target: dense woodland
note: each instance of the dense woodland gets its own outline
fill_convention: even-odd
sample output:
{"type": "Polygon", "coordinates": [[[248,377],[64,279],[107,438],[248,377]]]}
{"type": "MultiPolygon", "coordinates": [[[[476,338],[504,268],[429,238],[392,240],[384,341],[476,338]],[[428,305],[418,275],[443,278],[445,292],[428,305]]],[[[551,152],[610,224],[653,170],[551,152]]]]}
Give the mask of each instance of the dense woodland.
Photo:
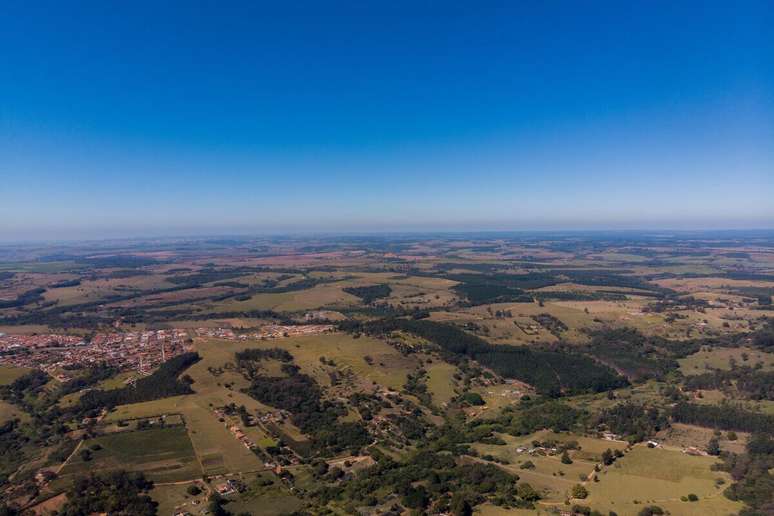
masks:
{"type": "Polygon", "coordinates": [[[703,405],[685,402],[681,402],[674,407],[671,414],[675,421],[726,430],[769,433],[774,432],[774,416],[751,411],[741,406],[731,403],[719,405],[703,405]]]}
{"type": "Polygon", "coordinates": [[[356,296],[362,299],[363,303],[370,304],[376,300],[388,297],[392,291],[391,287],[387,284],[379,284],[377,285],[358,287],[345,287],[343,291],[356,296]]]}
{"type": "Polygon", "coordinates": [[[103,475],[91,475],[77,479],[67,494],[68,500],[58,513],[64,516],[80,516],[88,514],[101,513],[140,516],[151,516],[157,514],[156,508],[157,504],[147,494],[154,484],[146,479],[142,473],[128,473],[124,471],[118,471],[103,475]]]}

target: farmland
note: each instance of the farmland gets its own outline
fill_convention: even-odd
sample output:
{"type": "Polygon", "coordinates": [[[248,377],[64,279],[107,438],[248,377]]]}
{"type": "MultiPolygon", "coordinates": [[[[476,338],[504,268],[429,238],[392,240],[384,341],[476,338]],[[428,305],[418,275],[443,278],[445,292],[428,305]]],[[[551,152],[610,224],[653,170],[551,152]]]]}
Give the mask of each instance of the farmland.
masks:
{"type": "Polygon", "coordinates": [[[634,514],[641,505],[657,505],[675,514],[706,515],[724,515],[738,511],[741,506],[724,498],[721,493],[722,489],[716,482],[719,478],[725,483],[730,480],[729,476],[721,473],[710,471],[710,466],[715,459],[704,457],[692,457],[677,451],[656,449],[652,450],[640,446],[634,449],[612,467],[600,474],[600,481],[591,488],[587,503],[605,510],[612,510],[625,514],[634,514]],[[700,499],[695,502],[680,500],[690,494],[694,494],[700,499]]]}
{"type": "Polygon", "coordinates": [[[181,426],[115,433],[87,440],[83,443],[82,450],[91,450],[90,458],[86,461],[80,454],[70,460],[60,472],[60,476],[73,476],[89,472],[101,472],[106,470],[125,469],[141,471],[154,480],[160,482],[172,482],[202,477],[202,471],[185,428],[181,426]]]}
{"type": "Polygon", "coordinates": [[[8,452],[0,460],[0,487],[13,505],[57,508],[81,476],[138,472],[156,484],[147,494],[158,503],[157,514],[205,514],[214,500],[232,514],[398,514],[450,512],[453,503],[473,505],[476,514],[546,514],[565,507],[635,515],[653,505],[676,514],[730,514],[761,505],[765,494],[734,491],[744,478],[763,486],[755,467],[729,476],[735,464],[769,460],[754,455],[774,406],[770,375],[774,370],[770,301],[774,255],[764,236],[755,243],[685,236],[662,240],[640,235],[623,243],[599,234],[577,239],[546,235],[537,240],[525,237],[360,240],[250,239],[187,245],[156,242],[141,251],[132,248],[68,250],[67,259],[42,263],[40,250],[32,247],[0,268],[0,382],[0,442],[8,452]],[[186,359],[179,369],[166,368],[178,357],[186,359]],[[732,411],[740,421],[729,421],[724,411],[732,411]]]}

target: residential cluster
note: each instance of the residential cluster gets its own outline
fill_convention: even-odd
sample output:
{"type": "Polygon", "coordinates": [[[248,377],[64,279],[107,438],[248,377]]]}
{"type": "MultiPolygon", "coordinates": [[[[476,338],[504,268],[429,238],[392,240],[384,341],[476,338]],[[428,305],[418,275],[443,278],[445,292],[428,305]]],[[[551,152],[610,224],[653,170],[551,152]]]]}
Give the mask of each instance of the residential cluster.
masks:
{"type": "Polygon", "coordinates": [[[196,336],[234,340],[265,339],[311,335],[329,332],[334,329],[334,325],[324,324],[307,324],[303,325],[266,325],[259,328],[258,330],[247,333],[236,334],[232,329],[224,328],[196,328],[196,336]]]}
{"type": "Polygon", "coordinates": [[[90,340],[75,336],[51,334],[41,335],[5,335],[0,338],[0,364],[22,367],[42,369],[61,381],[69,381],[68,371],[103,363],[121,370],[134,370],[144,374],[164,361],[191,349],[188,331],[177,329],[136,332],[116,333],[102,333],[93,336],[90,340]]]}

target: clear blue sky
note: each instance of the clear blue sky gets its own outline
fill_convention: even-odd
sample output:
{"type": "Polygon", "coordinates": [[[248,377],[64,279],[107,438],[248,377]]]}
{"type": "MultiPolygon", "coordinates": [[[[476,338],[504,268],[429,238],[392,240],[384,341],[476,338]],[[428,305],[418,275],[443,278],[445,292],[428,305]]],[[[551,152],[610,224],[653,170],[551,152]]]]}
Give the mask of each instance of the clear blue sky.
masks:
{"type": "Polygon", "coordinates": [[[774,2],[757,2],[281,2],[49,2],[3,2],[0,39],[0,239],[287,231],[350,231],[470,229],[774,227],[774,2]]]}

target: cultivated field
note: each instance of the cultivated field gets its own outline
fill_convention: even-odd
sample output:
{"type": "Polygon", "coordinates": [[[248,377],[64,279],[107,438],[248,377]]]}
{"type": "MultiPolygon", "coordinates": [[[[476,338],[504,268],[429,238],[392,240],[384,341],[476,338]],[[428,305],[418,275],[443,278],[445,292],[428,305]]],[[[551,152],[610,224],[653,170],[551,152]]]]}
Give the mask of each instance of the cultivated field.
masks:
{"type": "Polygon", "coordinates": [[[184,426],[179,425],[170,427],[124,432],[100,436],[85,441],[80,449],[90,451],[92,456],[90,460],[86,460],[79,454],[75,455],[60,472],[60,476],[73,476],[90,472],[97,472],[121,469],[143,471],[149,478],[159,482],[171,482],[189,480],[202,477],[202,470],[184,426]]]}

